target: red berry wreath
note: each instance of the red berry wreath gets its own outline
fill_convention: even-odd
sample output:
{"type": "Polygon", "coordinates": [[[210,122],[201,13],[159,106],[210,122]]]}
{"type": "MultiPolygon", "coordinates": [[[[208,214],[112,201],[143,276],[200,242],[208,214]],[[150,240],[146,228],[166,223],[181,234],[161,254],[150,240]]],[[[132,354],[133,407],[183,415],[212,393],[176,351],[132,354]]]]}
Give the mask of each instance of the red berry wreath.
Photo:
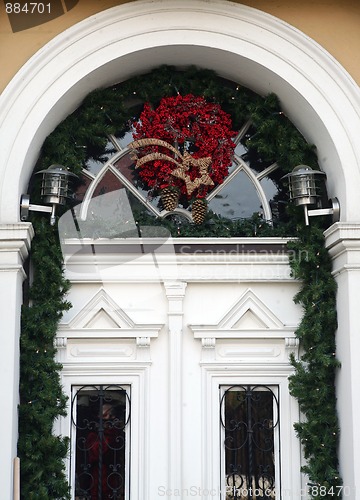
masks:
{"type": "Polygon", "coordinates": [[[194,198],[204,198],[209,190],[222,183],[228,174],[228,170],[231,164],[235,146],[233,139],[236,134],[232,129],[232,123],[230,115],[223,111],[219,105],[207,102],[204,98],[189,94],[184,96],[180,95],[163,98],[155,110],[146,102],[138,121],[134,123],[134,129],[133,136],[135,141],[131,146],[136,150],[137,168],[138,177],[144,188],[151,190],[154,194],[161,192],[164,188],[172,187],[178,190],[181,196],[188,200],[194,198]]]}

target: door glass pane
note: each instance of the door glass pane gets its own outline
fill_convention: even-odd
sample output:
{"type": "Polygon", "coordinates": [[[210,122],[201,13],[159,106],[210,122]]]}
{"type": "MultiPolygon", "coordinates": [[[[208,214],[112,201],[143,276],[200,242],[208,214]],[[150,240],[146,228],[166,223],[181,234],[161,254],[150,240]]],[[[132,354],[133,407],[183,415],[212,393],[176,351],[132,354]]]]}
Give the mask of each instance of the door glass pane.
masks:
{"type": "Polygon", "coordinates": [[[233,386],[224,391],[221,401],[221,418],[223,447],[222,467],[223,473],[222,484],[225,484],[225,500],[240,499],[244,500],[267,499],[275,499],[277,478],[279,470],[278,402],[274,390],[265,386],[233,386]]]}
{"type": "Polygon", "coordinates": [[[117,149],[115,148],[113,143],[109,140],[106,145],[104,149],[103,153],[98,159],[90,158],[86,161],[86,169],[90,171],[93,174],[98,174],[99,172],[112,155],[116,153],[117,149]]]}
{"type": "Polygon", "coordinates": [[[75,500],[124,500],[128,498],[128,461],[130,413],[130,401],[127,389],[119,386],[86,386],[77,390],[72,402],[73,444],[74,455],[73,460],[74,466],[75,500]]]}
{"type": "Polygon", "coordinates": [[[160,207],[159,206],[160,197],[157,195],[155,196],[153,191],[145,188],[141,186],[141,182],[139,182],[138,177],[135,170],[135,166],[134,162],[131,158],[131,154],[125,154],[114,163],[115,168],[130,182],[134,185],[142,196],[150,203],[156,207],[160,207]]]}
{"type": "Polygon", "coordinates": [[[244,171],[240,171],[236,175],[227,185],[223,187],[219,193],[209,202],[209,209],[220,216],[230,219],[238,219],[251,217],[255,213],[262,213],[262,209],[258,195],[252,182],[244,171]]]}

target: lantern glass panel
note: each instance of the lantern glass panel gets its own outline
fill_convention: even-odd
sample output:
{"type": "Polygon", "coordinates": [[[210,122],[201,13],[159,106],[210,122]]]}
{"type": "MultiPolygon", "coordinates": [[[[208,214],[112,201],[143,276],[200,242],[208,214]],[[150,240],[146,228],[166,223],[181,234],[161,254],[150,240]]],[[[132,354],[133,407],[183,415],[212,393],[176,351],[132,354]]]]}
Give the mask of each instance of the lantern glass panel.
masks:
{"type": "Polygon", "coordinates": [[[288,180],[290,200],[294,202],[297,205],[309,205],[316,204],[321,195],[321,184],[320,186],[321,179],[324,179],[325,175],[323,172],[314,170],[307,166],[301,165],[295,167],[293,171],[285,176],[288,180]]]}
{"type": "Polygon", "coordinates": [[[63,175],[55,173],[44,173],[43,177],[42,186],[42,191],[41,193],[44,198],[44,202],[46,203],[64,205],[65,203],[65,199],[68,194],[68,179],[67,175],[63,175]]]}
{"type": "Polygon", "coordinates": [[[290,187],[290,198],[295,201],[296,205],[308,204],[312,204],[316,202],[317,191],[314,176],[307,174],[301,175],[295,175],[290,178],[289,189],[290,187]]]}

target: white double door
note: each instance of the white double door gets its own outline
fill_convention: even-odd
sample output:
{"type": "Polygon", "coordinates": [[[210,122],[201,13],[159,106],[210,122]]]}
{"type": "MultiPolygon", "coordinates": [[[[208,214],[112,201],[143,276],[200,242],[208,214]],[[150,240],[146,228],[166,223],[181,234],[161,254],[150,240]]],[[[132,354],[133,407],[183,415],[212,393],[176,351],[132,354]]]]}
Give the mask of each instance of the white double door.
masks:
{"type": "MultiPolygon", "coordinates": [[[[71,452],[67,463],[73,499],[91,499],[89,481],[82,496],[78,480],[82,470],[90,471],[90,462],[80,459],[77,438],[87,439],[83,430],[79,434],[78,415],[90,408],[93,421],[99,417],[100,411],[91,401],[93,391],[112,390],[111,402],[115,407],[116,418],[124,424],[120,440],[124,439],[124,451],[114,459],[113,471],[121,470],[122,486],[112,498],[123,500],[152,500],[164,498],[194,498],[228,500],[235,498],[252,498],[250,488],[262,488],[260,498],[301,499],[300,448],[292,425],[299,419],[297,403],[289,396],[288,377],[291,372],[287,335],[281,328],[267,337],[268,328],[255,330],[255,312],[250,326],[248,303],[251,297],[252,310],[260,314],[260,304],[257,311],[251,294],[245,292],[246,308],[235,306],[240,318],[232,330],[222,321],[217,332],[214,325],[206,326],[208,317],[221,317],[219,313],[198,309],[194,315],[194,304],[200,304],[204,288],[195,286],[187,288],[186,283],[175,281],[165,283],[157,312],[144,314],[137,324],[123,313],[114,313],[120,300],[116,298],[117,289],[123,303],[124,291],[132,292],[129,287],[109,287],[109,291],[96,292],[88,303],[82,298],[83,288],[79,285],[78,311],[60,332],[68,340],[59,342],[59,360],[63,365],[62,380],[72,406],[68,416],[59,422],[59,432],[71,438],[71,452]],[[197,318],[203,318],[203,324],[195,326],[197,318]],[[142,320],[145,316],[149,318],[147,325],[142,320]],[[111,321],[119,323],[116,329],[111,321]]],[[[218,310],[230,318],[224,300],[219,300],[218,310]]],[[[139,295],[137,287],[133,287],[133,302],[139,295]]],[[[149,311],[155,311],[155,307],[149,303],[149,311]]],[[[76,296],[76,284],[71,292],[76,296]]],[[[101,405],[110,402],[104,398],[101,405]]]]}

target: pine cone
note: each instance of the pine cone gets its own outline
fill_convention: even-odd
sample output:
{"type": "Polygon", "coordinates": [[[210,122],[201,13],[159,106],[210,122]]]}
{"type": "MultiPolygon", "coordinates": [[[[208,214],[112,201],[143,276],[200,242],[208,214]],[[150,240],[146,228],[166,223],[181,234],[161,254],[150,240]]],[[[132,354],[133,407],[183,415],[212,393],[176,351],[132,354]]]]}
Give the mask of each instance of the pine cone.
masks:
{"type": "Polygon", "coordinates": [[[178,204],[179,196],[178,192],[177,192],[170,188],[164,188],[161,192],[161,198],[162,204],[164,209],[168,211],[172,211],[176,208],[178,204]]]}
{"type": "Polygon", "coordinates": [[[192,218],[195,224],[199,224],[203,223],[204,220],[206,215],[207,210],[207,206],[206,202],[202,199],[197,199],[193,202],[192,207],[192,218]]]}

